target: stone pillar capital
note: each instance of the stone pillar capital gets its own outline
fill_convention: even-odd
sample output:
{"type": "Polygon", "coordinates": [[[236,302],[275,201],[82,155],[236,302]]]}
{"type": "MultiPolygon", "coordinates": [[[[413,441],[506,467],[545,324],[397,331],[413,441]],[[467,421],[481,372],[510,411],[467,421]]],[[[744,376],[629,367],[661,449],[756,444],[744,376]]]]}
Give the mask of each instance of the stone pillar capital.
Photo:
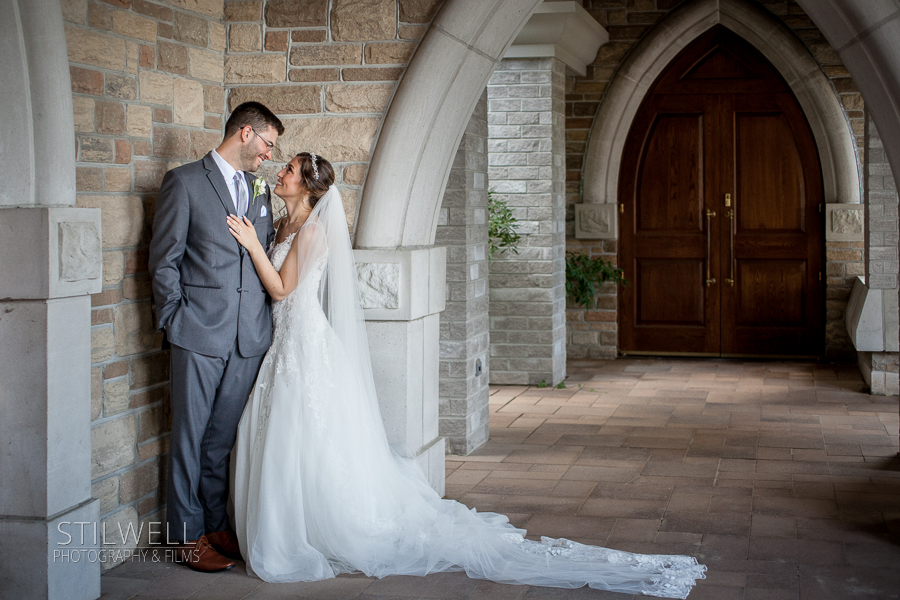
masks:
{"type": "Polygon", "coordinates": [[[441,312],[445,308],[446,247],[433,247],[421,249],[355,250],[354,255],[359,281],[360,297],[367,321],[410,321],[441,312]]]}

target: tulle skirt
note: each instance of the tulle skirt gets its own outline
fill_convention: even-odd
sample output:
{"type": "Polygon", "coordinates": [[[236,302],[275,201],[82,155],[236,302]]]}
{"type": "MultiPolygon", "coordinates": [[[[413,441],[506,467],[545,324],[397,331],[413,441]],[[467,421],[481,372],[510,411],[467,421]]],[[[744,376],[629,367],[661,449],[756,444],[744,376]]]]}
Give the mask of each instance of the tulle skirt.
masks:
{"type": "Polygon", "coordinates": [[[683,599],[707,568],[691,557],[633,554],[556,539],[529,540],[501,514],[472,510],[457,502],[440,498],[429,485],[415,461],[391,452],[377,406],[342,357],[340,343],[325,323],[308,314],[303,335],[278,336],[262,365],[254,390],[242,417],[232,461],[232,498],[235,527],[248,572],[270,582],[323,580],[345,572],[361,572],[369,576],[420,575],[445,571],[464,571],[471,577],[503,583],[572,588],[588,585],[596,589],[683,599]]]}

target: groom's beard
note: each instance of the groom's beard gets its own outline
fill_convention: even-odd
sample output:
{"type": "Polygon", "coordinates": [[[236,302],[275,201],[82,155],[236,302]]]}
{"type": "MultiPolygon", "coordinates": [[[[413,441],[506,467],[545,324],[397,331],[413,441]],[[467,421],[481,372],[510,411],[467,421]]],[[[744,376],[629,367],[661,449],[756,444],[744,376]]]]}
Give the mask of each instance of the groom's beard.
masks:
{"type": "Polygon", "coordinates": [[[240,155],[240,159],[242,168],[241,170],[245,172],[255,173],[260,165],[257,161],[259,157],[259,153],[254,151],[253,144],[249,144],[241,148],[240,155]]]}

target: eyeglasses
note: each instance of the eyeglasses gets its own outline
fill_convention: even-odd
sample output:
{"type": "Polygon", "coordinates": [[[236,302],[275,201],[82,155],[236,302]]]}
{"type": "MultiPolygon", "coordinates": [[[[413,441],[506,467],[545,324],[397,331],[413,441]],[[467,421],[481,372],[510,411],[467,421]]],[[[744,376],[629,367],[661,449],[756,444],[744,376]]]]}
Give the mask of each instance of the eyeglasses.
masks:
{"type": "Polygon", "coordinates": [[[269,151],[270,150],[274,149],[275,145],[275,144],[269,141],[264,138],[259,134],[251,127],[251,131],[264,142],[264,143],[269,151]]]}

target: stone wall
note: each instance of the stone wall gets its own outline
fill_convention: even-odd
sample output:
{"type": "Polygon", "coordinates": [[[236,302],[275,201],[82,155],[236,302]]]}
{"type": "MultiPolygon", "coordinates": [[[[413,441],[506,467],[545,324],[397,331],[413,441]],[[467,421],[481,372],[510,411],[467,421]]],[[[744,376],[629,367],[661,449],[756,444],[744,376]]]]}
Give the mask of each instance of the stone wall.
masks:
{"type": "MultiPolygon", "coordinates": [[[[588,138],[605,91],[629,53],[651,28],[686,0],[583,0],[583,6],[609,33],[610,41],[599,49],[597,58],[584,77],[568,77],[566,85],[566,138],[567,248],[592,255],[612,256],[618,249],[592,240],[579,240],[574,237],[574,205],[581,201],[581,188],[585,154],[588,138]]],[[[862,161],[864,127],[863,100],[842,61],[802,9],[792,0],[762,0],[757,3],[781,20],[808,48],[832,83],[842,105],[862,161]]],[[[844,313],[854,279],[863,268],[861,243],[840,241],[826,243],[827,277],[826,355],[830,358],[851,358],[854,352],[843,325],[844,313]]],[[[608,284],[600,299],[601,306],[598,310],[568,309],[568,351],[571,356],[614,357],[617,350],[616,308],[611,288],[608,284]]]]}
{"type": "Polygon", "coordinates": [[[170,1],[130,0],[62,0],[62,6],[70,65],[76,134],[77,206],[101,208],[103,247],[103,291],[92,296],[91,330],[92,434],[92,495],[100,500],[101,519],[109,524],[161,519],[160,506],[164,501],[165,459],[169,421],[167,396],[168,353],[159,351],[161,338],[154,328],[150,305],[151,292],[146,255],[156,194],[165,170],[202,156],[220,142],[224,115],[223,63],[226,41],[222,0],[170,1]]]}
{"type": "Polygon", "coordinates": [[[71,74],[76,135],[77,206],[101,208],[103,236],[103,292],[92,296],[92,494],[101,501],[101,518],[108,523],[161,520],[169,422],[168,391],[168,353],[159,350],[161,338],[153,326],[147,256],[156,193],[166,170],[200,158],[219,143],[229,109],[249,98],[267,103],[284,121],[288,130],[264,173],[273,182],[275,173],[296,151],[313,151],[335,161],[350,223],[376,135],[395,86],[442,0],[370,0],[363,5],[347,0],[61,0],[71,74]]]}
{"type": "Polygon", "coordinates": [[[225,4],[228,45],[224,66],[224,80],[228,95],[228,110],[250,99],[263,102],[279,115],[287,128],[273,155],[273,162],[263,165],[262,174],[274,184],[274,174],[297,153],[307,151],[322,155],[334,164],[350,227],[355,219],[358,193],[363,184],[371,154],[383,116],[399,80],[417,45],[443,0],[228,0],[225,4]]]}
{"type": "Polygon", "coordinates": [[[898,202],[900,195],[884,150],[884,144],[871,118],[866,121],[865,136],[866,144],[865,179],[865,204],[867,229],[865,239],[865,266],[864,280],[870,291],[881,296],[883,343],[884,352],[859,352],[859,364],[872,393],[879,395],[895,395],[900,393],[900,355],[898,351],[898,320],[898,274],[900,270],[900,258],[898,254],[898,243],[900,236],[900,218],[898,214],[898,202]]]}
{"type": "Polygon", "coordinates": [[[521,237],[517,254],[509,252],[496,253],[490,266],[491,383],[557,385],[565,376],[565,338],[564,235],[565,203],[564,109],[565,65],[556,58],[504,59],[488,83],[489,163],[489,186],[497,199],[506,201],[519,223],[517,230],[521,237]]]}
{"type": "Polygon", "coordinates": [[[447,438],[449,452],[467,455],[485,443],[489,435],[488,386],[489,381],[488,262],[487,142],[487,95],[486,91],[476,106],[456,154],[442,203],[434,245],[447,247],[447,292],[446,307],[440,317],[440,433],[447,438]]]}

